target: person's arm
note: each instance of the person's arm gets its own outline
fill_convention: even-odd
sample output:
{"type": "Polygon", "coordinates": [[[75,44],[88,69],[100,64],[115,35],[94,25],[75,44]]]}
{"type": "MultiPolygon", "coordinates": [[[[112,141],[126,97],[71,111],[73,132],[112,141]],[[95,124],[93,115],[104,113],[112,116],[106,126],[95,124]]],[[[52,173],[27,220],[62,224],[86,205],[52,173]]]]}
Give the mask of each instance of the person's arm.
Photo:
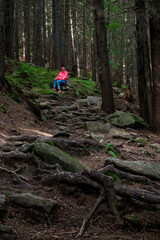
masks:
{"type": "Polygon", "coordinates": [[[55,80],[59,80],[60,78],[60,73],[59,73],[55,80]]]}

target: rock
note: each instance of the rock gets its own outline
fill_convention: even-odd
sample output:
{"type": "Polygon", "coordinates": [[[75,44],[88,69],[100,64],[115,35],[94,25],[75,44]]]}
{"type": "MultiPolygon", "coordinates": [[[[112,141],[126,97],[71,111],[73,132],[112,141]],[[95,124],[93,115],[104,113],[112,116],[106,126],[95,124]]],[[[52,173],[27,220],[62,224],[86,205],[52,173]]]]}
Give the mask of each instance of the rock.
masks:
{"type": "Polygon", "coordinates": [[[124,161],[119,159],[111,158],[107,158],[105,161],[105,165],[112,164],[113,164],[117,167],[123,170],[126,170],[130,172],[144,176],[146,176],[152,179],[159,180],[160,180],[160,164],[156,163],[141,161],[124,161]]]}
{"type": "Polygon", "coordinates": [[[86,125],[87,130],[89,131],[96,132],[109,133],[110,129],[111,129],[111,125],[108,123],[103,124],[98,122],[87,122],[86,125]]]}
{"type": "Polygon", "coordinates": [[[14,232],[10,226],[2,225],[0,223],[0,239],[3,240],[14,240],[18,239],[18,237],[16,233],[14,232]]]}
{"type": "Polygon", "coordinates": [[[2,139],[0,139],[0,148],[4,147],[4,146],[8,143],[2,139]]]}
{"type": "Polygon", "coordinates": [[[117,87],[113,87],[113,91],[118,94],[121,93],[121,89],[117,87]]]}
{"type": "Polygon", "coordinates": [[[31,177],[36,173],[36,167],[33,165],[30,166],[26,168],[25,169],[23,172],[24,176],[31,177]]]}
{"type": "Polygon", "coordinates": [[[147,145],[148,143],[146,139],[141,137],[137,138],[135,139],[137,140],[135,140],[137,144],[137,147],[143,147],[147,145]]]}
{"type": "Polygon", "coordinates": [[[125,93],[120,93],[119,96],[121,98],[125,98],[126,93],[125,95],[125,93]]]}
{"type": "Polygon", "coordinates": [[[70,132],[69,128],[65,126],[60,126],[59,129],[61,131],[70,132]]]}
{"type": "Polygon", "coordinates": [[[93,96],[89,96],[88,95],[87,100],[90,104],[90,105],[94,104],[92,105],[97,105],[98,102],[101,102],[102,104],[102,98],[101,97],[93,96]]]}
{"type": "Polygon", "coordinates": [[[92,139],[95,140],[102,141],[106,140],[104,135],[102,134],[96,134],[92,133],[91,136],[92,139]]]}
{"type": "Polygon", "coordinates": [[[66,108],[70,111],[76,111],[78,108],[77,104],[75,103],[71,105],[66,108]]]}
{"type": "Polygon", "coordinates": [[[158,151],[160,151],[160,144],[156,143],[152,144],[150,144],[150,147],[157,150],[158,151]]]}
{"type": "Polygon", "coordinates": [[[142,128],[146,127],[146,125],[143,119],[134,114],[126,112],[120,111],[116,111],[116,112],[112,114],[107,117],[106,118],[106,122],[114,125],[120,127],[125,127],[138,128],[142,128]]]}
{"type": "Polygon", "coordinates": [[[121,138],[129,140],[132,139],[132,136],[125,131],[123,130],[111,128],[109,132],[113,137],[117,138],[121,138]]]}
{"type": "Polygon", "coordinates": [[[87,99],[81,99],[77,100],[77,102],[78,107],[81,107],[79,108],[84,107],[89,107],[91,105],[89,100],[87,99]]]}
{"type": "Polygon", "coordinates": [[[46,101],[42,102],[41,101],[38,105],[38,106],[41,110],[50,109],[51,109],[50,102],[46,101]]]}
{"type": "Polygon", "coordinates": [[[30,193],[9,193],[7,196],[9,200],[23,207],[30,208],[38,208],[43,209],[44,212],[49,213],[51,212],[53,208],[57,206],[58,204],[57,202],[52,200],[53,199],[47,199],[34,195],[30,193]]]}
{"type": "Polygon", "coordinates": [[[37,155],[44,161],[48,163],[53,165],[55,164],[59,164],[62,168],[64,170],[72,172],[81,172],[86,167],[81,162],[74,158],[70,155],[66,153],[57,147],[53,145],[53,143],[52,142],[50,146],[49,144],[42,142],[36,142],[33,146],[36,156],[37,155]]]}

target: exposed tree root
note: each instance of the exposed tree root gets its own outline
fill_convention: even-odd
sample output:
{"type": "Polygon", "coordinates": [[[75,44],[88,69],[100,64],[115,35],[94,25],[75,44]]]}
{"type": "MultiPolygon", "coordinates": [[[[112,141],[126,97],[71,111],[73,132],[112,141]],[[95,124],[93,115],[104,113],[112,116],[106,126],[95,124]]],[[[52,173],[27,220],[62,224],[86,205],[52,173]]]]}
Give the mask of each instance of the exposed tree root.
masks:
{"type": "Polygon", "coordinates": [[[123,177],[124,178],[130,179],[131,180],[135,182],[150,182],[150,181],[147,177],[138,175],[131,174],[120,170],[116,168],[115,168],[113,164],[109,165],[107,165],[107,166],[99,170],[99,172],[104,173],[108,171],[115,173],[123,177]]]}
{"type": "Polygon", "coordinates": [[[6,168],[0,166],[0,171],[6,172],[7,173],[13,175],[13,176],[16,180],[17,181],[24,185],[29,189],[33,189],[29,183],[28,184],[28,179],[24,177],[19,175],[13,171],[6,168]]]}
{"type": "Polygon", "coordinates": [[[128,187],[124,185],[115,185],[115,190],[118,195],[125,197],[130,197],[138,200],[143,202],[155,204],[160,204],[160,196],[157,195],[152,192],[147,191],[142,189],[135,189],[128,187]]]}
{"type": "Polygon", "coordinates": [[[11,159],[16,159],[29,160],[32,156],[32,154],[28,153],[29,154],[25,154],[23,153],[18,151],[14,151],[6,153],[7,152],[1,152],[0,150],[0,159],[8,160],[11,159]]]}
{"type": "Polygon", "coordinates": [[[5,139],[9,141],[22,141],[33,142],[37,140],[38,138],[42,138],[41,137],[40,135],[29,135],[23,134],[25,135],[11,136],[6,136],[5,139]]]}
{"type": "Polygon", "coordinates": [[[107,198],[109,208],[113,215],[117,217],[120,217],[120,215],[117,208],[117,205],[115,193],[113,179],[95,170],[94,170],[87,168],[83,171],[83,175],[84,174],[88,176],[92,179],[100,183],[104,188],[107,198]]]}

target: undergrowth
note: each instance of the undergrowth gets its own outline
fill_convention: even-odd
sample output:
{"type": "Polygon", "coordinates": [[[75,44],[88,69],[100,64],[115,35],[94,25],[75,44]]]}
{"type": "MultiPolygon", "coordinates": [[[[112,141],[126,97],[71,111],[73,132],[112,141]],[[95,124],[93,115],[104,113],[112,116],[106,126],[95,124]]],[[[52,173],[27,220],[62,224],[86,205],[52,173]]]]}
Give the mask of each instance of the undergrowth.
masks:
{"type": "MultiPolygon", "coordinates": [[[[22,63],[18,63],[14,61],[8,59],[6,63],[8,67],[12,69],[12,73],[8,72],[6,72],[6,77],[9,82],[11,86],[22,91],[26,91],[25,90],[34,92],[45,95],[50,95],[54,94],[58,94],[52,90],[54,80],[58,74],[59,71],[56,71],[50,70],[50,72],[46,69],[45,68],[37,67],[31,64],[22,63]],[[15,64],[15,68],[14,70],[14,66],[15,64]]],[[[69,90],[71,90],[71,94],[78,96],[80,95],[81,96],[85,97],[89,95],[96,95],[100,93],[96,88],[96,86],[95,82],[88,80],[84,80],[77,78],[70,78],[69,77],[68,82],[70,86],[69,90]]],[[[63,95],[68,95],[68,90],[66,94],[64,90],[63,95]]]]}

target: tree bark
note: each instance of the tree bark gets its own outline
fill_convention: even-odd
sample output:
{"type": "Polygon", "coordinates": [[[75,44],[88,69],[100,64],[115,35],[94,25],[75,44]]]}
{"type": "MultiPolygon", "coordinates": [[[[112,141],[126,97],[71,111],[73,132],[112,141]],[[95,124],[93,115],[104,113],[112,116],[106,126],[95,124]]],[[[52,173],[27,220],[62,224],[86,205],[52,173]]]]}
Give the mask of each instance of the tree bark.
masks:
{"type": "Polygon", "coordinates": [[[140,0],[136,0],[136,10],[137,8],[136,14],[137,24],[136,22],[137,43],[137,63],[138,83],[139,100],[140,108],[140,114],[143,119],[149,123],[152,128],[153,122],[153,100],[151,72],[150,63],[149,42],[148,30],[147,17],[146,11],[147,7],[145,2],[140,0]]]}
{"type": "Polygon", "coordinates": [[[150,28],[151,42],[151,46],[152,66],[153,78],[154,98],[154,129],[158,132],[160,132],[160,53],[160,27],[159,23],[160,19],[160,2],[157,0],[152,2],[152,15],[150,19],[150,28]]]}
{"type": "Polygon", "coordinates": [[[53,28],[54,32],[53,31],[54,35],[54,53],[55,67],[56,69],[60,69],[60,43],[59,26],[59,20],[58,22],[59,16],[59,4],[57,0],[53,0],[52,2],[53,12],[52,11],[53,15],[54,29],[53,28]]]}
{"type": "Polygon", "coordinates": [[[4,63],[5,47],[5,42],[4,35],[5,31],[4,26],[4,9],[5,5],[4,0],[0,1],[0,89],[1,91],[5,89],[5,90],[9,88],[9,84],[7,80],[5,78],[4,67],[4,63]]]}
{"type": "Polygon", "coordinates": [[[106,31],[105,24],[105,17],[104,0],[96,0],[94,1],[95,19],[95,24],[96,32],[97,44],[98,64],[98,68],[99,72],[98,75],[100,83],[101,88],[102,100],[102,109],[107,112],[109,113],[113,113],[114,111],[114,101],[113,97],[112,86],[110,76],[110,70],[108,54],[107,45],[106,31]]]}
{"type": "Polygon", "coordinates": [[[19,2],[20,1],[16,0],[15,7],[15,48],[16,60],[19,61],[19,2]]]}
{"type": "Polygon", "coordinates": [[[25,62],[28,63],[30,62],[30,0],[24,0],[24,29],[25,45],[25,62]]]}
{"type": "Polygon", "coordinates": [[[65,0],[65,56],[64,63],[67,67],[68,63],[68,45],[69,31],[69,0],[65,0]]]}
{"type": "Polygon", "coordinates": [[[87,63],[86,48],[86,11],[85,9],[86,5],[86,1],[84,1],[83,6],[83,77],[87,77],[87,63]]]}
{"type": "Polygon", "coordinates": [[[5,55],[9,58],[13,59],[14,58],[13,45],[13,30],[14,14],[14,0],[7,0],[9,1],[5,1],[5,19],[4,17],[5,21],[5,55]]]}

